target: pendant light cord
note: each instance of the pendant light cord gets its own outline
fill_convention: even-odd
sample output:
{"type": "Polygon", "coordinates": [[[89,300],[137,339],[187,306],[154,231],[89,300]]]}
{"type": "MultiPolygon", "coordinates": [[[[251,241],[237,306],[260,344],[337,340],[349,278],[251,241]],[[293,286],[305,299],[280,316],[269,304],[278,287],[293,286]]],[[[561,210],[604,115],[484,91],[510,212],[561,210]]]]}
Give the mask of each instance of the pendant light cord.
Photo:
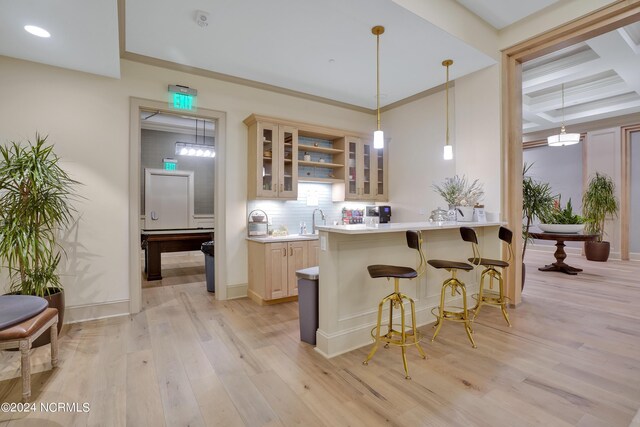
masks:
{"type": "Polygon", "coordinates": [[[445,103],[446,107],[446,145],[449,145],[449,97],[448,93],[449,87],[449,66],[447,63],[446,68],[446,81],[445,85],[446,99],[445,103]]]}
{"type": "Polygon", "coordinates": [[[446,146],[450,145],[449,142],[449,93],[448,95],[449,89],[449,67],[453,64],[453,60],[447,59],[442,62],[442,65],[446,67],[446,72],[445,93],[446,123],[446,146]]]}
{"type": "Polygon", "coordinates": [[[376,67],[377,71],[376,76],[376,90],[377,110],[377,130],[380,130],[380,80],[379,73],[380,75],[379,66],[379,33],[376,36],[377,41],[376,54],[376,67]]]}

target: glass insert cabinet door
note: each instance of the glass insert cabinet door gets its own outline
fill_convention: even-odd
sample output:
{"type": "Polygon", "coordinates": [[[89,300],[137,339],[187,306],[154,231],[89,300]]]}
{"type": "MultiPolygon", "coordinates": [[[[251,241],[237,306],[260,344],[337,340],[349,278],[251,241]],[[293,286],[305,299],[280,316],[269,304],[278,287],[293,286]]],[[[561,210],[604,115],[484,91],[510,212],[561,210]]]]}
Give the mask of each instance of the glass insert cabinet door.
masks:
{"type": "Polygon", "coordinates": [[[280,145],[279,166],[279,180],[278,197],[295,199],[297,198],[298,176],[298,133],[297,129],[289,126],[280,125],[278,133],[280,145]]]}
{"type": "Polygon", "coordinates": [[[375,189],[374,182],[376,175],[374,172],[376,164],[374,162],[376,149],[373,149],[372,142],[366,141],[362,141],[362,180],[360,196],[366,199],[370,199],[376,194],[375,189]]]}
{"type": "Polygon", "coordinates": [[[358,159],[359,158],[358,151],[360,140],[355,138],[349,138],[347,141],[347,164],[348,168],[347,191],[347,195],[351,198],[357,197],[359,195],[358,180],[359,176],[358,159]]]}
{"type": "Polygon", "coordinates": [[[277,143],[278,133],[278,126],[273,124],[265,123],[258,123],[258,159],[261,159],[262,168],[258,170],[258,195],[265,197],[277,197],[278,165],[278,160],[279,148],[277,143]]]}
{"type": "Polygon", "coordinates": [[[384,170],[385,166],[384,159],[384,148],[380,149],[374,150],[375,155],[374,159],[374,163],[376,167],[374,170],[374,179],[378,178],[376,183],[374,180],[374,185],[376,185],[376,196],[385,196],[385,187],[384,170]]]}

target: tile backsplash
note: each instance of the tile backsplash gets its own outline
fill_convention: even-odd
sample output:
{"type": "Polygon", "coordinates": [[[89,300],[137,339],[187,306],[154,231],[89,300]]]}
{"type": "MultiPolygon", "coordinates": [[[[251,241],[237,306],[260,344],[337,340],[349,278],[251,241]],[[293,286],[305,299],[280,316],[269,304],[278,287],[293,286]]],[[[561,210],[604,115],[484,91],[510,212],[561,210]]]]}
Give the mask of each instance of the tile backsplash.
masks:
{"type": "MultiPolygon", "coordinates": [[[[332,184],[308,183],[299,183],[297,200],[285,201],[278,201],[272,200],[268,201],[258,200],[248,201],[246,217],[254,209],[264,210],[268,216],[271,230],[276,230],[282,226],[286,226],[289,234],[298,234],[300,230],[300,223],[305,222],[308,234],[312,232],[312,214],[315,208],[321,209],[325,215],[327,226],[341,221],[343,208],[351,209],[356,208],[362,209],[366,206],[375,203],[357,202],[332,202],[332,184]],[[313,199],[317,197],[318,206],[307,206],[308,197],[313,199]]],[[[321,215],[316,212],[316,224],[322,224],[321,215]]]]}

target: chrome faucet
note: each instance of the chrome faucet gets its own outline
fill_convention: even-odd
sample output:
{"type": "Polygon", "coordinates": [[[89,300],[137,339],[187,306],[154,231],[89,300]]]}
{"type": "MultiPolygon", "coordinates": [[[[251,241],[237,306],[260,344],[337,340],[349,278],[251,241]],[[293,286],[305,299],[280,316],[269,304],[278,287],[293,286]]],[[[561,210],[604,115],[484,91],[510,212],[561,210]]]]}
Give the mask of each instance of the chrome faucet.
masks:
{"type": "Polygon", "coordinates": [[[314,234],[316,233],[315,226],[316,226],[315,221],[315,215],[317,211],[319,211],[321,215],[321,220],[323,221],[323,225],[326,225],[326,220],[325,215],[321,209],[317,208],[313,210],[312,217],[312,234],[314,234]]]}

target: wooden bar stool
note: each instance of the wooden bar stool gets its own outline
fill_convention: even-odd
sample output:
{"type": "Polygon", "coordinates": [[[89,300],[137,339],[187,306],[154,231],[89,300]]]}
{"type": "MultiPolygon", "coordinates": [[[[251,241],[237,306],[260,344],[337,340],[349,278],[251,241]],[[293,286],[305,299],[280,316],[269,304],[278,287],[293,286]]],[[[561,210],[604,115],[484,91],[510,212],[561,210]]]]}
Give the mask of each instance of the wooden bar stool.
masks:
{"type": "Polygon", "coordinates": [[[427,358],[419,342],[422,336],[417,330],[414,300],[406,295],[401,293],[399,289],[399,279],[411,279],[419,277],[426,271],[425,257],[422,248],[423,239],[420,231],[408,230],[406,234],[407,243],[409,247],[418,251],[420,260],[417,270],[408,267],[388,265],[371,265],[367,267],[371,278],[394,278],[394,292],[388,295],[381,300],[378,307],[377,325],[372,329],[371,334],[375,341],[373,346],[363,364],[367,365],[377,351],[380,342],[385,342],[385,349],[392,345],[401,347],[405,375],[405,379],[410,379],[406,356],[406,347],[412,345],[416,346],[422,358],[427,358]],[[405,323],[405,301],[410,302],[411,312],[411,325],[408,332],[405,323]],[[394,329],[393,320],[393,313],[394,307],[401,311],[401,322],[399,330],[394,329]],[[387,325],[382,325],[382,319],[383,305],[389,301],[389,321],[387,325]],[[380,332],[383,326],[387,327],[385,335],[380,332]]]}
{"type": "Polygon", "coordinates": [[[478,241],[477,236],[474,230],[470,228],[466,229],[463,239],[471,243],[473,251],[473,258],[469,258],[469,261],[476,265],[481,265],[485,267],[481,274],[479,290],[478,294],[474,296],[477,300],[477,304],[473,309],[475,318],[483,305],[487,305],[500,307],[504,318],[510,328],[511,324],[506,309],[507,299],[504,294],[504,286],[502,274],[496,268],[502,269],[507,268],[513,255],[512,246],[512,239],[513,235],[512,231],[505,227],[500,227],[498,234],[499,239],[507,243],[508,247],[508,257],[507,261],[487,258],[482,258],[478,246],[478,241]],[[493,289],[494,279],[498,281],[498,293],[484,290],[485,276],[489,276],[489,289],[493,289]]]}
{"type": "MultiPolygon", "coordinates": [[[[445,320],[463,323],[468,337],[471,343],[473,348],[477,348],[472,335],[471,320],[469,317],[469,311],[467,305],[466,285],[457,278],[457,270],[471,271],[475,267],[465,262],[461,262],[435,259],[426,261],[428,264],[437,269],[445,269],[451,273],[451,277],[445,280],[442,285],[440,303],[439,307],[434,308],[432,312],[438,320],[434,326],[436,329],[432,338],[432,342],[435,340],[445,320]],[[463,307],[450,307],[455,310],[445,308],[445,299],[447,291],[450,288],[452,298],[457,294],[461,294],[463,307]]],[[[467,228],[463,226],[460,230],[463,240],[465,236],[463,230],[467,228]]]]}

